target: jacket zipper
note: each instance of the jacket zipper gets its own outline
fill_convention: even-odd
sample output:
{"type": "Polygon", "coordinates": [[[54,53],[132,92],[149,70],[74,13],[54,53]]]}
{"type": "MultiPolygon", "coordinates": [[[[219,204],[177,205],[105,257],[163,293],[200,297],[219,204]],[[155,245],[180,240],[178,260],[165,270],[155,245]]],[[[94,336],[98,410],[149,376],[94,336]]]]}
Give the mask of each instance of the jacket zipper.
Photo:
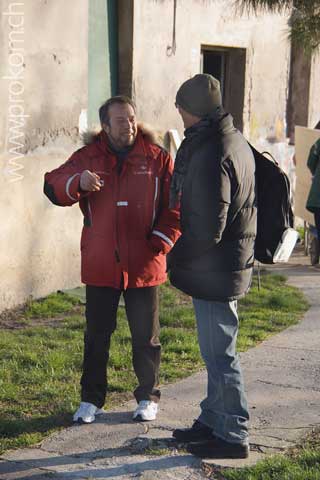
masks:
{"type": "Polygon", "coordinates": [[[155,177],[155,191],[153,205],[153,215],[152,217],[151,230],[153,227],[156,215],[156,204],[158,193],[158,185],[159,181],[158,177],[155,177]]]}
{"type": "Polygon", "coordinates": [[[116,239],[115,258],[117,263],[120,263],[119,242],[119,229],[118,210],[119,206],[118,208],[117,202],[119,197],[119,191],[120,187],[119,183],[120,175],[116,175],[116,179],[117,183],[115,204],[116,212],[115,216],[116,230],[116,239]]]}

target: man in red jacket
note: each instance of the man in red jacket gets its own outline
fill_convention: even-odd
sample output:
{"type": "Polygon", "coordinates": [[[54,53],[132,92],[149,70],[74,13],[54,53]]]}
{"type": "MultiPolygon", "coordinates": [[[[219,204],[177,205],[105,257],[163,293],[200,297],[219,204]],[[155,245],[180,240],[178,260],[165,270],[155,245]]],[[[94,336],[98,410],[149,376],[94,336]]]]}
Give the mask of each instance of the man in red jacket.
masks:
{"type": "Polygon", "coordinates": [[[91,423],[102,410],[107,389],[107,366],[111,336],[116,327],[116,317],[121,291],[124,297],[126,312],[132,337],[133,365],[139,384],[134,393],[138,404],[133,416],[134,420],[147,421],[156,419],[160,394],[158,384],[160,357],[158,294],[158,285],[166,281],[166,262],[165,257],[179,236],[179,220],[177,210],[169,209],[169,190],[173,167],[173,163],[168,153],[158,146],[150,135],[137,125],[135,104],[128,97],[116,96],[106,101],[99,110],[102,131],[92,137],[86,146],[75,152],[65,164],[45,175],[44,192],[55,205],[70,206],[78,202],[84,217],[84,224],[81,240],[81,281],[86,284],[86,330],[84,338],[84,351],[83,372],[81,380],[81,404],[73,418],[75,422],[91,423]]]}

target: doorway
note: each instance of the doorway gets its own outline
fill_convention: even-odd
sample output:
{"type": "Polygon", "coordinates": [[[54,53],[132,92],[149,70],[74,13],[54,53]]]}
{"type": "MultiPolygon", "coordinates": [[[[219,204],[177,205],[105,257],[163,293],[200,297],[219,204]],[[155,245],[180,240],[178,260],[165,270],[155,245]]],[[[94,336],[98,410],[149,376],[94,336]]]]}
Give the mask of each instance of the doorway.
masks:
{"type": "Polygon", "coordinates": [[[201,49],[201,69],[202,73],[207,73],[212,75],[220,81],[221,93],[225,110],[232,114],[235,126],[242,132],[243,130],[243,112],[244,104],[245,82],[246,50],[242,48],[211,46],[204,45],[201,49]]]}

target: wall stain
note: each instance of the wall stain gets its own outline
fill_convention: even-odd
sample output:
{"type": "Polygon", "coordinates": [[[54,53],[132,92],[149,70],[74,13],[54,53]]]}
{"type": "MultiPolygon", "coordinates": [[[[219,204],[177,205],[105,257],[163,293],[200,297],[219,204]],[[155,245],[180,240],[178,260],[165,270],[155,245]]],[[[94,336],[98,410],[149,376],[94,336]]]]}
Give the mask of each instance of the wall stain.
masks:
{"type": "Polygon", "coordinates": [[[50,143],[55,142],[59,138],[63,137],[67,139],[73,143],[77,143],[79,140],[79,131],[78,127],[73,127],[69,128],[65,127],[61,127],[63,128],[50,129],[42,131],[40,128],[34,129],[31,134],[25,134],[25,145],[23,153],[25,154],[34,150],[38,147],[43,147],[50,143]]]}

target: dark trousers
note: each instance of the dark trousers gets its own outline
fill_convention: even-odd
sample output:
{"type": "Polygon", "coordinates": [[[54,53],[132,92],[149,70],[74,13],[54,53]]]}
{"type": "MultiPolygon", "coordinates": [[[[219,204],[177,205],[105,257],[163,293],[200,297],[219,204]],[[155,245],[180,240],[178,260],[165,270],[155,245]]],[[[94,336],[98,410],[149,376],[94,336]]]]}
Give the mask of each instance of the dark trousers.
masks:
{"type": "MultiPolygon", "coordinates": [[[[107,365],[109,357],[110,342],[111,336],[116,327],[117,311],[120,298],[121,290],[108,287],[86,286],[86,329],[84,337],[84,351],[83,372],[81,380],[81,401],[92,403],[100,408],[104,405],[107,388],[107,365]]],[[[153,287],[133,288],[123,291],[126,313],[131,333],[133,365],[139,384],[134,393],[137,402],[144,400],[151,400],[158,402],[160,398],[160,392],[157,388],[159,381],[159,372],[161,349],[159,337],[160,332],[158,300],[158,286],[153,287]]]]}

